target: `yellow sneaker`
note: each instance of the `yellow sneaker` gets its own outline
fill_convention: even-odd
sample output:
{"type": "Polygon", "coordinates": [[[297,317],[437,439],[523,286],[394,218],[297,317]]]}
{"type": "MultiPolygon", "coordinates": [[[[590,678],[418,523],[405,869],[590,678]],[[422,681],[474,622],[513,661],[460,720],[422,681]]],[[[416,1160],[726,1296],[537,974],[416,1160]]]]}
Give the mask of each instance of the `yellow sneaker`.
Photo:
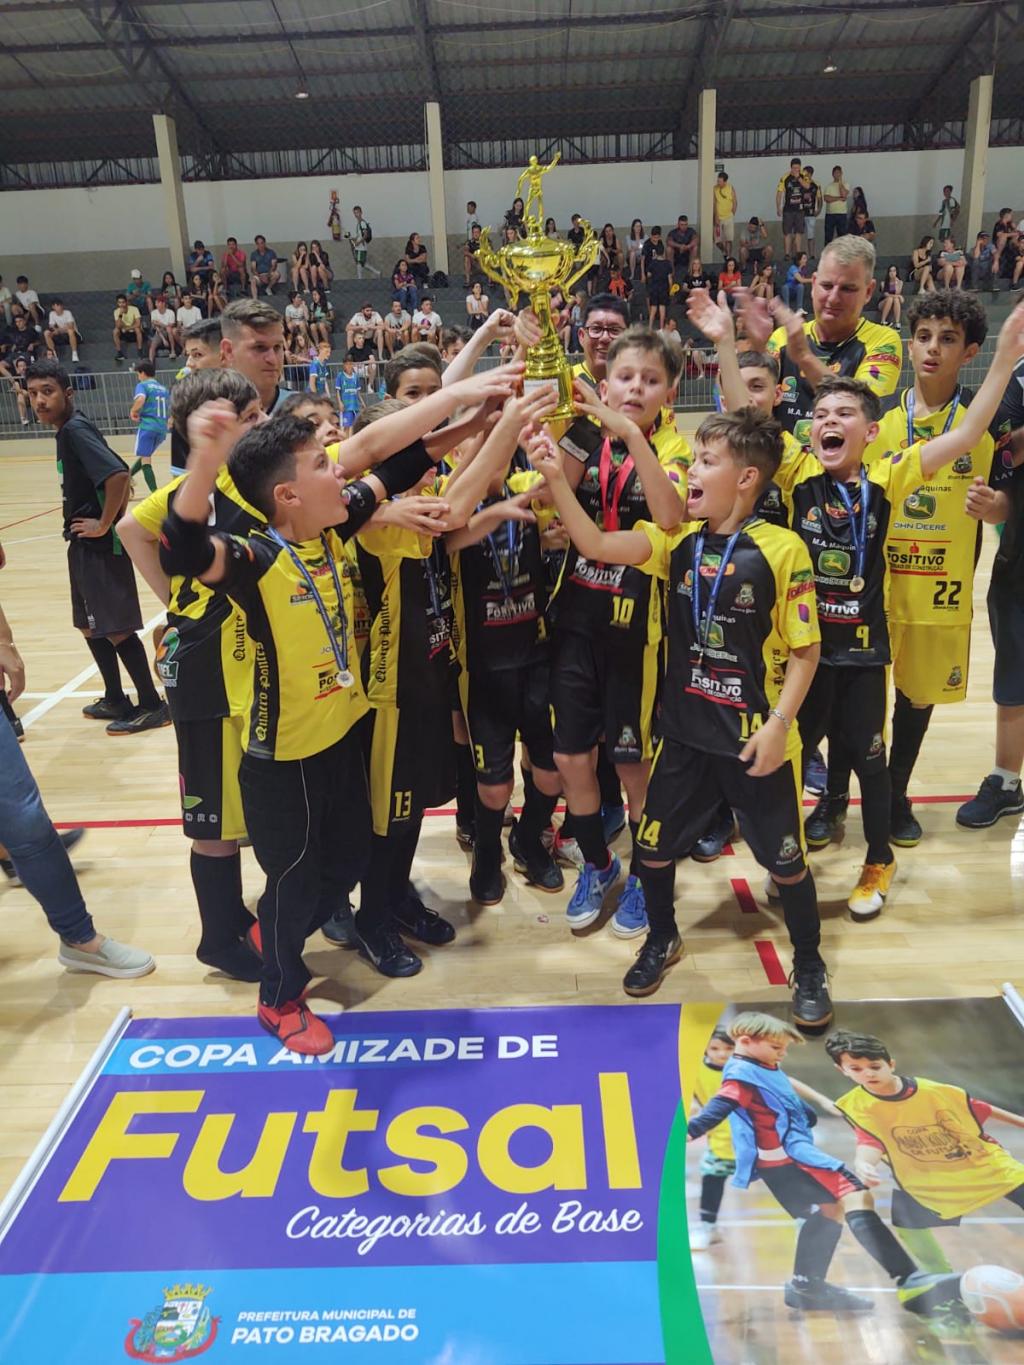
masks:
{"type": "Polygon", "coordinates": [[[858,882],[848,901],[848,907],[855,920],[869,920],[879,915],[891,885],[896,869],[895,859],[888,864],[865,863],[861,870],[858,882]]]}

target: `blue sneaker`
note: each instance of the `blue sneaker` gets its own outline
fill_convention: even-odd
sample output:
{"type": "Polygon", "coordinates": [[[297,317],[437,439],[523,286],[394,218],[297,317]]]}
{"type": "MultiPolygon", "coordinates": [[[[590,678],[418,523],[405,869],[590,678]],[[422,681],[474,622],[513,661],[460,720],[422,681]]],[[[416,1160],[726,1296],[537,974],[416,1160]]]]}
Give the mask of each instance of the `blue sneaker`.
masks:
{"type": "Polygon", "coordinates": [[[808,762],[804,782],[804,789],[819,797],[826,791],[828,782],[828,769],[820,750],[816,749],[812,754],[808,762]]]}
{"type": "Polygon", "coordinates": [[[573,894],[567,907],[566,916],[570,927],[575,930],[587,927],[599,917],[605,896],[620,874],[620,863],[618,857],[612,854],[607,869],[600,871],[592,864],[584,864],[579,874],[573,894]]]}
{"type": "Polygon", "coordinates": [[[626,822],[626,813],[624,805],[606,806],[602,805],[601,810],[603,825],[603,832],[605,843],[610,846],[619,833],[624,829],[626,822]]]}
{"type": "Polygon", "coordinates": [[[636,876],[630,875],[627,879],[611,922],[612,933],[623,939],[635,937],[646,932],[648,928],[648,921],[643,890],[639,880],[636,876]]]}

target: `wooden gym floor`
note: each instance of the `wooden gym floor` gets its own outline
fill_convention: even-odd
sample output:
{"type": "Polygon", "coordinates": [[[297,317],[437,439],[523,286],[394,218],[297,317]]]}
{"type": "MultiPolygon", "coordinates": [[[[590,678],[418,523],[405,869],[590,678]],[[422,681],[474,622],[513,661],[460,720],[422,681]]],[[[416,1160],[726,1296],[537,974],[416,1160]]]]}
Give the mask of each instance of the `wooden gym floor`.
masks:
{"type": "MultiPolygon", "coordinates": [[[[66,974],[55,961],[57,943],[36,903],[22,890],[0,886],[0,1185],[6,1190],[121,1005],[156,1016],[247,1014],[254,1008],[255,988],[211,974],[195,960],[196,920],[184,841],[179,831],[175,753],[172,729],[114,741],[80,707],[99,693],[91,657],[71,624],[54,459],[35,443],[0,450],[0,535],[9,563],[0,575],[0,596],[28,670],[27,694],[17,706],[28,727],[24,750],[55,823],[91,826],[75,856],[87,902],[102,932],[147,947],[157,959],[157,972],[136,982],[66,974]]],[[[813,857],[824,921],[824,946],[836,998],[994,994],[1005,980],[1024,981],[1024,838],[1013,819],[975,834],[954,826],[955,807],[974,791],[992,763],[991,648],[983,599],[995,534],[989,529],[977,580],[974,654],[968,702],[937,709],[912,790],[926,835],[919,848],[899,853],[900,870],[883,917],[869,925],[853,925],[843,908],[864,852],[856,813],[846,840],[813,857]]],[[[453,947],[426,953],[424,972],[410,981],[385,981],[360,960],[318,938],[307,952],[311,968],[326,979],[314,997],[323,1010],[627,1002],[619,983],[635,949],[601,926],[575,939],[562,922],[566,896],[544,896],[511,875],[503,906],[483,912],[467,901],[468,860],[455,843],[452,812],[429,815],[415,874],[429,901],[453,919],[460,933],[453,947]]],[[[687,951],[655,1000],[786,999],[787,940],[779,916],[761,902],[762,873],[742,844],[714,865],[679,864],[677,909],[687,951]]],[[[252,904],[260,878],[251,852],[244,853],[245,887],[252,904]]],[[[144,621],[157,620],[160,607],[140,579],[144,621]]],[[[168,477],[165,454],[156,458],[159,477],[168,477]]]]}

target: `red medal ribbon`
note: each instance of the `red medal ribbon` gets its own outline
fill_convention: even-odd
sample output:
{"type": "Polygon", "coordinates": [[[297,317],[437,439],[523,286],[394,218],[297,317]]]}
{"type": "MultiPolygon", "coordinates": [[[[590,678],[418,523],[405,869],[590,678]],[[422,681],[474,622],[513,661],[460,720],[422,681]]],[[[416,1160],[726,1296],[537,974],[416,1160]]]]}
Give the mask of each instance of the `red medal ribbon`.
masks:
{"type": "Polygon", "coordinates": [[[601,497],[603,530],[616,532],[619,528],[619,504],[627,481],[634,468],[634,459],[628,452],[618,469],[615,485],[609,503],[609,486],[611,475],[611,439],[606,436],[602,445],[599,466],[599,481],[601,497]]]}

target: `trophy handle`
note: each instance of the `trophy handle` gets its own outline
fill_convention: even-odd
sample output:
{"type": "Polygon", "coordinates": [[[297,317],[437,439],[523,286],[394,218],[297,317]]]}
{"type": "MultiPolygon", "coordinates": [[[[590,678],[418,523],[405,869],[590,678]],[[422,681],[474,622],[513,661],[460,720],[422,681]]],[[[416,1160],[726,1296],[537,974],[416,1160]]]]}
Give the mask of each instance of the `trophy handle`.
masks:
{"type": "Polygon", "coordinates": [[[517,283],[505,273],[503,259],[500,253],[495,251],[489,242],[489,228],[485,227],[480,232],[480,247],[477,253],[477,261],[484,273],[507,291],[511,308],[515,308],[521,291],[517,283]]]}
{"type": "Polygon", "coordinates": [[[591,224],[586,219],[581,219],[581,223],[584,229],[584,239],[576,253],[576,262],[572,271],[562,283],[562,287],[567,290],[593,267],[597,262],[601,245],[593,232],[591,224]]]}

